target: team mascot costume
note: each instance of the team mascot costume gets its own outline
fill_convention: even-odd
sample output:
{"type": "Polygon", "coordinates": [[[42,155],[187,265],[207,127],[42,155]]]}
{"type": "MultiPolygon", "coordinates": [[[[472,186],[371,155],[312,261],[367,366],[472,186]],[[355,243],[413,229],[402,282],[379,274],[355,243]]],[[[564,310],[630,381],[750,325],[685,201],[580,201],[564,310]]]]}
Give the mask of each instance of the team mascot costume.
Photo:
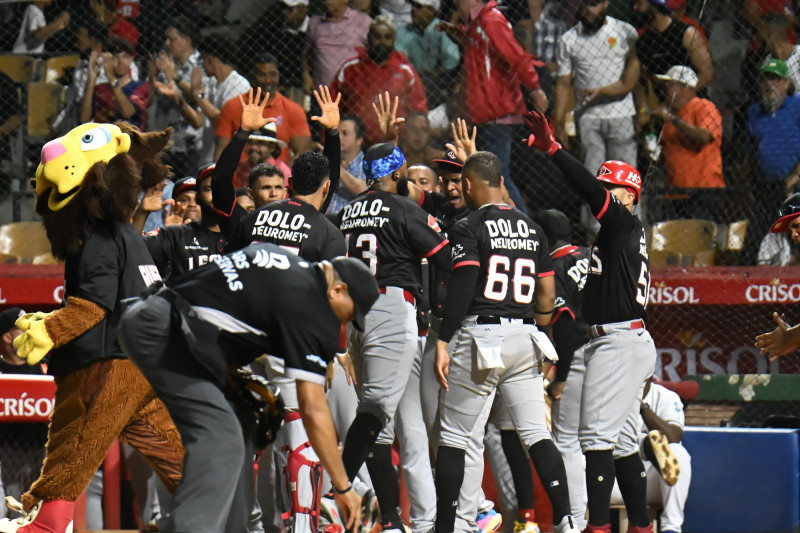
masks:
{"type": "Polygon", "coordinates": [[[1,533],[71,533],[74,502],[85,489],[117,437],[133,446],[147,459],[169,490],[174,491],[180,478],[184,452],[178,433],[166,409],[136,367],[125,358],[116,340],[116,329],[127,298],[135,297],[160,278],[140,234],[130,222],[140,192],[160,183],[170,170],[160,162],[160,153],[167,144],[171,131],[144,133],[121,121],[115,125],[87,123],[48,143],[42,149],[41,163],[36,173],[36,212],[41,216],[54,256],[65,263],[64,305],[52,313],[34,313],[21,317],[16,324],[24,332],[15,341],[18,355],[34,365],[50,353],[49,369],[57,386],[43,465],[40,476],[18,503],[11,498],[8,506],[22,514],[20,518],[0,521],[1,533]]]}

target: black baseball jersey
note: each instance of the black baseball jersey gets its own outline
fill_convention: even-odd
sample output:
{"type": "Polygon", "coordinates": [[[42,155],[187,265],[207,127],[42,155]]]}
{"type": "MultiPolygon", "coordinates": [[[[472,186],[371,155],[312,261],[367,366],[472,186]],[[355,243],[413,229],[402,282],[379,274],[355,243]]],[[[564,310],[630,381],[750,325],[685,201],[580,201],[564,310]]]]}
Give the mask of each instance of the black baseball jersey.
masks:
{"type": "Polygon", "coordinates": [[[451,233],[453,261],[453,268],[470,265],[480,268],[473,299],[470,304],[468,314],[523,318],[534,318],[534,292],[536,278],[554,275],[553,268],[544,231],[528,217],[518,210],[507,205],[490,204],[473,211],[455,225],[451,233]]]}
{"type": "Polygon", "coordinates": [[[99,359],[125,357],[117,342],[116,328],[121,318],[123,307],[121,300],[138,296],[150,285],[161,279],[159,272],[144,243],[140,232],[130,223],[97,221],[91,229],[80,251],[73,257],[68,257],[65,263],[64,301],[70,297],[78,297],[93,302],[107,311],[106,317],[95,326],[74,340],[52,351],[50,357],[49,372],[54,375],[64,375],[99,359]]]}
{"type": "Polygon", "coordinates": [[[310,204],[296,199],[286,199],[267,204],[256,210],[247,214],[240,222],[235,241],[229,245],[228,251],[239,249],[253,242],[267,242],[275,244],[309,261],[320,261],[346,255],[345,237],[328,218],[310,204]]]}
{"type": "Polygon", "coordinates": [[[604,206],[596,216],[601,225],[594,244],[591,249],[589,274],[587,278],[583,306],[583,314],[589,324],[605,324],[639,319],[646,320],[647,316],[645,309],[648,301],[650,281],[649,264],[645,230],[640,220],[623,206],[615,196],[606,191],[606,200],[604,206]]]}
{"type": "Polygon", "coordinates": [[[422,285],[420,259],[434,256],[448,244],[448,240],[442,235],[437,220],[408,198],[380,190],[369,190],[354,198],[340,213],[340,228],[346,239],[348,256],[363,260],[375,276],[379,286],[397,286],[418,295],[422,285]]]}
{"type": "Polygon", "coordinates": [[[203,266],[221,255],[225,242],[221,233],[211,231],[197,222],[192,222],[188,224],[165,226],[145,235],[144,240],[147,247],[161,274],[162,279],[173,279],[199,266],[203,266]]]}
{"type": "Polygon", "coordinates": [[[579,247],[572,245],[566,245],[557,249],[551,254],[555,278],[556,296],[552,322],[556,322],[563,313],[567,313],[576,324],[578,330],[586,332],[588,328],[588,324],[583,316],[582,310],[583,294],[588,274],[590,250],[588,247],[579,247]]]}
{"type": "Polygon", "coordinates": [[[200,318],[215,325],[223,332],[219,338],[221,351],[235,364],[246,364],[265,352],[282,359],[286,362],[286,376],[324,384],[327,363],[331,361],[338,348],[340,324],[329,304],[326,294],[327,284],[323,272],[314,265],[275,245],[262,243],[253,243],[243,249],[224,255],[208,265],[192,271],[168,285],[190,303],[200,318]]]}

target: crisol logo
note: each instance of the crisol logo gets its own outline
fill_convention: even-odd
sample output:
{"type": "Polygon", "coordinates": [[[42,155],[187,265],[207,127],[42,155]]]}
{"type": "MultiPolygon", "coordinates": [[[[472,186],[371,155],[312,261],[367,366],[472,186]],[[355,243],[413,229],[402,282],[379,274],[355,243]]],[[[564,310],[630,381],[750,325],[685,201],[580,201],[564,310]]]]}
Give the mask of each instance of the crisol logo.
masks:
{"type": "Polygon", "coordinates": [[[695,296],[695,287],[676,286],[678,287],[667,286],[664,282],[660,282],[655,286],[651,286],[649,290],[649,303],[658,305],[691,304],[700,304],[700,299],[695,296]]]}
{"type": "Polygon", "coordinates": [[[800,283],[791,284],[780,283],[780,280],[776,279],[765,285],[752,285],[747,288],[745,292],[745,296],[748,302],[755,303],[795,303],[800,302],[800,283]]]}

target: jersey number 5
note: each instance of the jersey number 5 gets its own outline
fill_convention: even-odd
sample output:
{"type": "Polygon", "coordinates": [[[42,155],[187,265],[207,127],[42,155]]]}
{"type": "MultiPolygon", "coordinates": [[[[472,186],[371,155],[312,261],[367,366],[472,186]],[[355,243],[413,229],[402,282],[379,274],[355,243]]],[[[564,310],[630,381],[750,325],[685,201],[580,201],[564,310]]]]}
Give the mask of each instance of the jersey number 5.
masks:
{"type": "Polygon", "coordinates": [[[646,308],[649,298],[650,276],[647,264],[642,260],[640,274],[636,287],[637,289],[636,301],[644,308],[646,308]]]}
{"type": "MultiPolygon", "coordinates": [[[[512,271],[510,258],[503,256],[495,255],[490,258],[488,268],[486,286],[484,292],[484,297],[490,300],[499,301],[505,301],[509,283],[509,275],[512,271]]],[[[513,286],[513,293],[514,301],[521,304],[528,304],[532,302],[535,286],[535,262],[527,258],[520,258],[514,261],[513,276],[510,281],[513,286]]]]}

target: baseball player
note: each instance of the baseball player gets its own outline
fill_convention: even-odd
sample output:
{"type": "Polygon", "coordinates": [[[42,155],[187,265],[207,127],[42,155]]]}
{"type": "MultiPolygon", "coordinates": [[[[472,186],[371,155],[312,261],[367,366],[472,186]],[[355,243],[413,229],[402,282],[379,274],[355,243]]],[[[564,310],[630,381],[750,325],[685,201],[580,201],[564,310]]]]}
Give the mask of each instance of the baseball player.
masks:
{"type": "MultiPolygon", "coordinates": [[[[209,166],[201,169],[198,178],[186,177],[176,181],[172,194],[174,202],[188,196],[188,206],[196,202],[202,214],[200,220],[164,226],[145,235],[144,241],[155,262],[163,279],[173,279],[198,266],[202,266],[220,256],[225,243],[211,205],[210,190],[203,194],[198,194],[198,183],[208,188],[215,167],[209,166]]],[[[142,228],[147,215],[151,211],[144,199],[133,219],[134,226],[142,228]]],[[[147,196],[155,197],[154,207],[161,209],[160,194],[161,187],[156,187],[147,192],[147,196]]]]}
{"type": "MultiPolygon", "coordinates": [[[[659,531],[663,533],[680,533],[684,518],[684,509],[691,482],[691,457],[681,443],[684,424],[684,413],[682,399],[674,392],[656,383],[652,383],[640,409],[642,427],[640,453],[646,465],[648,476],[647,494],[648,501],[663,505],[663,511],[660,516],[660,524],[659,531]]],[[[612,494],[612,502],[623,502],[617,485],[612,494]]]]}
{"type": "Polygon", "coordinates": [[[601,226],[591,250],[589,272],[584,290],[583,314],[590,326],[589,340],[584,349],[585,372],[581,398],[579,437],[582,450],[586,458],[586,478],[589,518],[587,532],[610,532],[610,515],[609,502],[615,474],[625,501],[629,520],[629,533],[652,532],[646,504],[646,472],[638,452],[638,412],[646,381],[653,373],[656,357],[655,345],[645,326],[650,277],[645,230],[641,222],[632,212],[641,192],[641,175],[632,165],[618,161],[606,161],[594,176],[556,142],[546,118],[541,113],[531,112],[524,118],[531,133],[528,143],[548,155],[587,202],[601,226]]]}
{"type": "MultiPolygon", "coordinates": [[[[786,322],[784,317],[775,312],[772,317],[778,326],[773,331],[756,336],[755,346],[759,348],[761,353],[768,356],[771,362],[779,357],[789,354],[800,347],[800,325],[791,326],[786,322]]],[[[789,231],[795,232],[796,223],[800,213],[800,194],[794,194],[784,201],[778,212],[779,217],[772,225],[770,229],[771,233],[779,233],[789,231]]]]}
{"type": "Polygon", "coordinates": [[[570,511],[567,481],[563,463],[546,427],[543,383],[540,369],[543,356],[554,361],[557,357],[549,339],[535,325],[547,326],[553,312],[555,287],[551,262],[544,233],[530,218],[503,202],[501,192],[501,163],[495,155],[487,152],[476,152],[465,161],[462,176],[466,200],[473,210],[452,229],[454,275],[449,284],[445,313],[436,347],[436,376],[445,392],[440,404],[440,439],[436,460],[437,532],[453,532],[457,502],[463,479],[465,454],[470,435],[493,390],[499,389],[521,440],[527,448],[551,501],[557,533],[577,533],[570,511]],[[451,358],[448,352],[448,342],[456,335],[451,358]]]}
{"type": "MultiPolygon", "coordinates": [[[[452,125],[453,141],[442,159],[436,160],[442,192],[420,193],[411,187],[409,194],[427,211],[436,217],[445,235],[451,231],[453,226],[469,212],[463,192],[461,173],[464,159],[475,151],[474,134],[470,137],[465,121],[458,119],[458,127],[452,125]]],[[[476,530],[482,533],[493,533],[502,526],[502,516],[493,509],[494,503],[486,499],[481,487],[484,453],[484,429],[491,410],[491,402],[487,402],[486,408],[477,421],[466,452],[464,480],[456,514],[455,531],[462,533],[471,533],[476,530]]],[[[428,283],[424,286],[431,308],[429,329],[422,358],[420,377],[420,392],[423,418],[435,453],[439,430],[438,422],[439,388],[434,371],[435,349],[444,309],[451,272],[429,267],[428,283]]],[[[508,195],[503,188],[504,199],[508,195]]]]}
{"type": "MultiPolygon", "coordinates": [[[[269,92],[261,99],[261,88],[254,94],[251,88],[246,101],[240,94],[238,97],[243,108],[240,128],[233,137],[220,155],[214,177],[212,181],[213,201],[214,210],[220,215],[220,227],[227,240],[236,242],[243,220],[249,213],[237,203],[233,181],[233,177],[250,134],[267,124],[276,121],[274,117],[263,118],[263,111],[269,100],[269,92]]],[[[312,116],[312,120],[319,122],[326,128],[326,140],[323,154],[329,162],[328,176],[330,181],[320,211],[325,212],[339,181],[341,155],[338,129],[339,119],[338,96],[335,101],[330,98],[330,93],[327,87],[320,86],[314,93],[322,110],[321,116],[312,116]]],[[[259,202],[260,195],[253,194],[256,210],[263,205],[259,202]]],[[[307,195],[310,191],[304,191],[299,194],[307,195]]],[[[288,227],[289,230],[300,229],[288,227]]]]}
{"type": "Polygon", "coordinates": [[[133,304],[120,323],[120,341],[129,356],[143,372],[168,408],[187,448],[183,477],[172,501],[165,530],[198,533],[243,530],[252,496],[252,451],[234,412],[225,395],[230,368],[248,364],[265,352],[284,360],[287,375],[296,379],[299,413],[313,446],[333,481],[336,501],[342,509],[349,528],[359,520],[361,500],[352,489],[338,454],[334,429],[323,391],[326,367],[336,353],[340,326],[352,321],[362,329],[365,316],[379,295],[374,278],[360,262],[343,258],[321,263],[309,263],[274,245],[256,243],[195,270],[133,304]],[[270,287],[265,298],[263,287],[270,287]]]}
{"type": "Polygon", "coordinates": [[[417,333],[415,304],[421,289],[420,260],[424,258],[437,267],[446,270],[450,267],[449,247],[435,219],[406,197],[397,195],[398,183],[405,183],[407,168],[405,157],[394,144],[385,143],[371,146],[366,152],[363,165],[369,189],[349,202],[340,213],[340,228],[345,234],[349,256],[362,260],[376,276],[382,293],[366,320],[364,332],[352,331],[349,340],[349,350],[354,362],[361,393],[356,416],[349,429],[345,440],[343,460],[351,481],[365,460],[380,504],[383,530],[403,530],[398,511],[398,479],[391,462],[391,445],[394,439],[393,417],[407,384],[416,353],[417,333]]]}
{"type": "Polygon", "coordinates": [[[582,313],[583,290],[585,286],[589,267],[589,248],[569,244],[570,222],[566,215],[558,210],[551,209],[537,212],[534,220],[541,225],[547,235],[554,267],[556,287],[555,311],[551,323],[554,344],[559,357],[554,378],[547,389],[552,401],[552,425],[553,439],[563,458],[568,475],[572,513],[580,530],[586,528],[586,489],[585,472],[578,434],[580,419],[581,392],[585,370],[583,357],[585,344],[589,339],[588,333],[589,327],[582,313]]]}
{"type": "MultiPolygon", "coordinates": [[[[291,198],[260,205],[254,212],[244,214],[237,211],[238,224],[226,223],[229,239],[226,250],[231,251],[243,248],[252,242],[270,242],[308,261],[330,260],[346,253],[344,236],[320,210],[330,195],[330,165],[326,156],[313,152],[305,152],[295,159],[289,181],[292,192],[291,198]]],[[[311,447],[297,411],[297,398],[294,378],[285,375],[283,362],[278,358],[270,356],[265,371],[271,382],[279,386],[286,405],[290,411],[273,447],[276,469],[283,479],[281,510],[291,516],[291,525],[294,532],[318,531],[322,482],[321,463],[311,447]]],[[[327,129],[326,145],[329,152],[338,146],[339,105],[322,92],[322,116],[317,118],[327,129]]],[[[266,99],[260,103],[250,96],[243,107],[241,124],[243,131],[258,130],[274,118],[265,119],[262,114],[266,99]]],[[[344,353],[338,360],[348,374],[352,374],[352,362],[344,353]]],[[[362,497],[369,488],[358,482],[357,489],[362,497]]],[[[229,178],[222,172],[218,172],[219,179],[228,184],[229,178]]]]}

